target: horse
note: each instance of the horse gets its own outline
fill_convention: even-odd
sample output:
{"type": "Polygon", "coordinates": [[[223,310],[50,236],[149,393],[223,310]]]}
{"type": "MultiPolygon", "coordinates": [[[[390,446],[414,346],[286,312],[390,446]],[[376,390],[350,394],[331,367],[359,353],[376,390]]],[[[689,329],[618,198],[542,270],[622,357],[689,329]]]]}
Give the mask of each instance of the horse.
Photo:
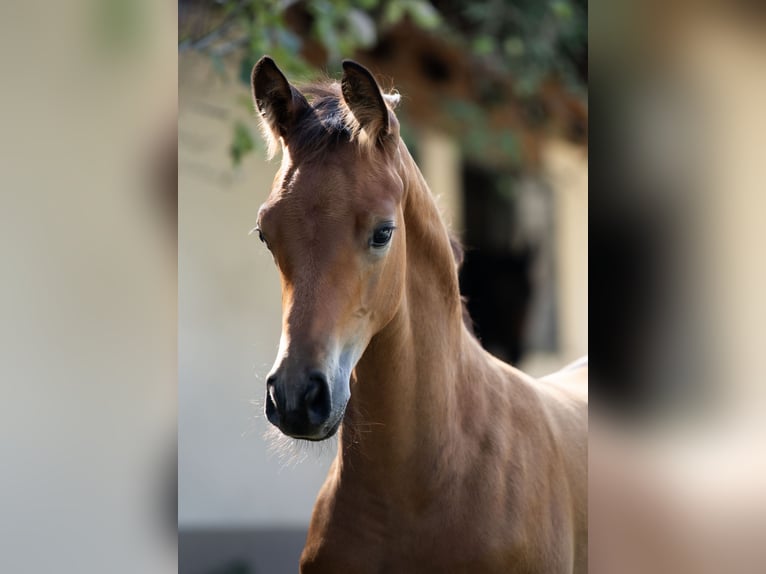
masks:
{"type": "Polygon", "coordinates": [[[281,147],[282,161],[269,196],[258,211],[255,230],[270,251],[282,281],[282,330],[276,361],[266,380],[265,415],[287,437],[320,442],[338,432],[338,451],[316,501],[300,563],[301,574],[350,573],[585,573],[587,565],[587,364],[578,364],[538,381],[487,353],[468,327],[458,286],[459,254],[426,182],[399,135],[398,92],[383,92],[369,69],[345,59],[341,82],[316,83],[300,90],[291,85],[272,59],[266,55],[255,64],[251,78],[253,99],[272,157],[281,147]]]}

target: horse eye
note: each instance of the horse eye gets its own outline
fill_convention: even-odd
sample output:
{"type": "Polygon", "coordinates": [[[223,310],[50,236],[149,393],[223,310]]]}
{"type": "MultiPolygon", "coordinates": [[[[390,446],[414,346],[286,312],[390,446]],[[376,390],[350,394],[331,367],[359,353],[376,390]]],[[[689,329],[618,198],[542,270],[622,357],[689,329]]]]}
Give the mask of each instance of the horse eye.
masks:
{"type": "Polygon", "coordinates": [[[370,246],[374,248],[381,248],[386,246],[389,242],[392,236],[394,230],[394,226],[385,226],[375,230],[370,241],[370,246]]]}
{"type": "Polygon", "coordinates": [[[269,247],[268,243],[260,228],[256,227],[252,229],[250,233],[257,232],[259,240],[266,245],[268,249],[269,247]]]}
{"type": "Polygon", "coordinates": [[[267,245],[267,242],[263,234],[261,229],[257,227],[256,227],[250,232],[254,231],[257,232],[259,240],[263,243],[267,245]]]}

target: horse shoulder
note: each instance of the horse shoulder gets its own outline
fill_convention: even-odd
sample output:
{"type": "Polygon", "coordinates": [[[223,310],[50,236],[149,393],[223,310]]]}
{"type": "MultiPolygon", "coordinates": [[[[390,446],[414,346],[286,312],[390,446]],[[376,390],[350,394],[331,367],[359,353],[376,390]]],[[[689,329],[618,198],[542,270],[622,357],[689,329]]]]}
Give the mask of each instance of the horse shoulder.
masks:
{"type": "Polygon", "coordinates": [[[496,454],[506,462],[504,479],[506,520],[503,530],[516,533],[512,552],[508,554],[507,571],[572,572],[582,553],[582,532],[587,526],[586,505],[587,497],[587,402],[582,399],[582,390],[551,390],[548,383],[536,380],[511,366],[492,361],[489,369],[498,374],[490,379],[503,378],[502,387],[494,382],[491,394],[497,398],[499,388],[504,389],[506,397],[492,401],[492,417],[493,431],[502,448],[496,454]],[[501,409],[507,412],[501,417],[501,409]]]}
{"type": "Polygon", "coordinates": [[[559,454],[565,470],[565,475],[571,499],[573,524],[575,528],[575,572],[586,572],[587,566],[588,451],[588,367],[586,362],[580,361],[569,367],[542,378],[539,382],[546,398],[551,421],[557,441],[559,454]]]}
{"type": "Polygon", "coordinates": [[[557,443],[569,467],[568,472],[570,477],[577,478],[578,485],[582,488],[586,488],[587,482],[588,401],[588,368],[586,364],[572,369],[567,368],[542,378],[538,381],[555,434],[557,443]]]}

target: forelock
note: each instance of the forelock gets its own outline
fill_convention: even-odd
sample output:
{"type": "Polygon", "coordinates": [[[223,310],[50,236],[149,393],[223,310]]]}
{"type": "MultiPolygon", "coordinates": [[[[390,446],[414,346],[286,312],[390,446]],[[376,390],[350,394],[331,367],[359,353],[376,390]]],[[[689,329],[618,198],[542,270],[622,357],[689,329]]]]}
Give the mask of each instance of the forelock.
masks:
{"type": "MultiPolygon", "coordinates": [[[[366,141],[356,121],[343,100],[340,83],[335,81],[327,81],[302,86],[300,89],[311,105],[297,121],[294,128],[289,135],[287,143],[293,157],[304,161],[321,160],[324,155],[333,151],[342,143],[356,143],[361,151],[371,152],[374,142],[366,141]]],[[[392,116],[393,107],[399,102],[399,93],[394,93],[383,95],[392,116]]]]}

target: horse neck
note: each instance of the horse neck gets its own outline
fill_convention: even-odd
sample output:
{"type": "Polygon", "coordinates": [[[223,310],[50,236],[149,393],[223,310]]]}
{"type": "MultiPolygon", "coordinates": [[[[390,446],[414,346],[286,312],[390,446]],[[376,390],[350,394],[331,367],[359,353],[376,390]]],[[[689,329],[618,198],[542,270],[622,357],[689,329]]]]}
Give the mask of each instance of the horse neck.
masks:
{"type": "Polygon", "coordinates": [[[467,334],[462,322],[462,305],[459,293],[457,270],[447,231],[428,187],[409,153],[401,144],[401,175],[406,190],[404,209],[407,266],[405,292],[398,310],[391,322],[373,338],[355,370],[351,398],[341,434],[340,458],[341,468],[346,461],[352,472],[360,473],[367,469],[371,475],[387,481],[380,468],[413,468],[411,462],[430,465],[429,455],[449,457],[447,446],[454,449],[455,441],[450,435],[457,415],[460,375],[467,334]]]}

